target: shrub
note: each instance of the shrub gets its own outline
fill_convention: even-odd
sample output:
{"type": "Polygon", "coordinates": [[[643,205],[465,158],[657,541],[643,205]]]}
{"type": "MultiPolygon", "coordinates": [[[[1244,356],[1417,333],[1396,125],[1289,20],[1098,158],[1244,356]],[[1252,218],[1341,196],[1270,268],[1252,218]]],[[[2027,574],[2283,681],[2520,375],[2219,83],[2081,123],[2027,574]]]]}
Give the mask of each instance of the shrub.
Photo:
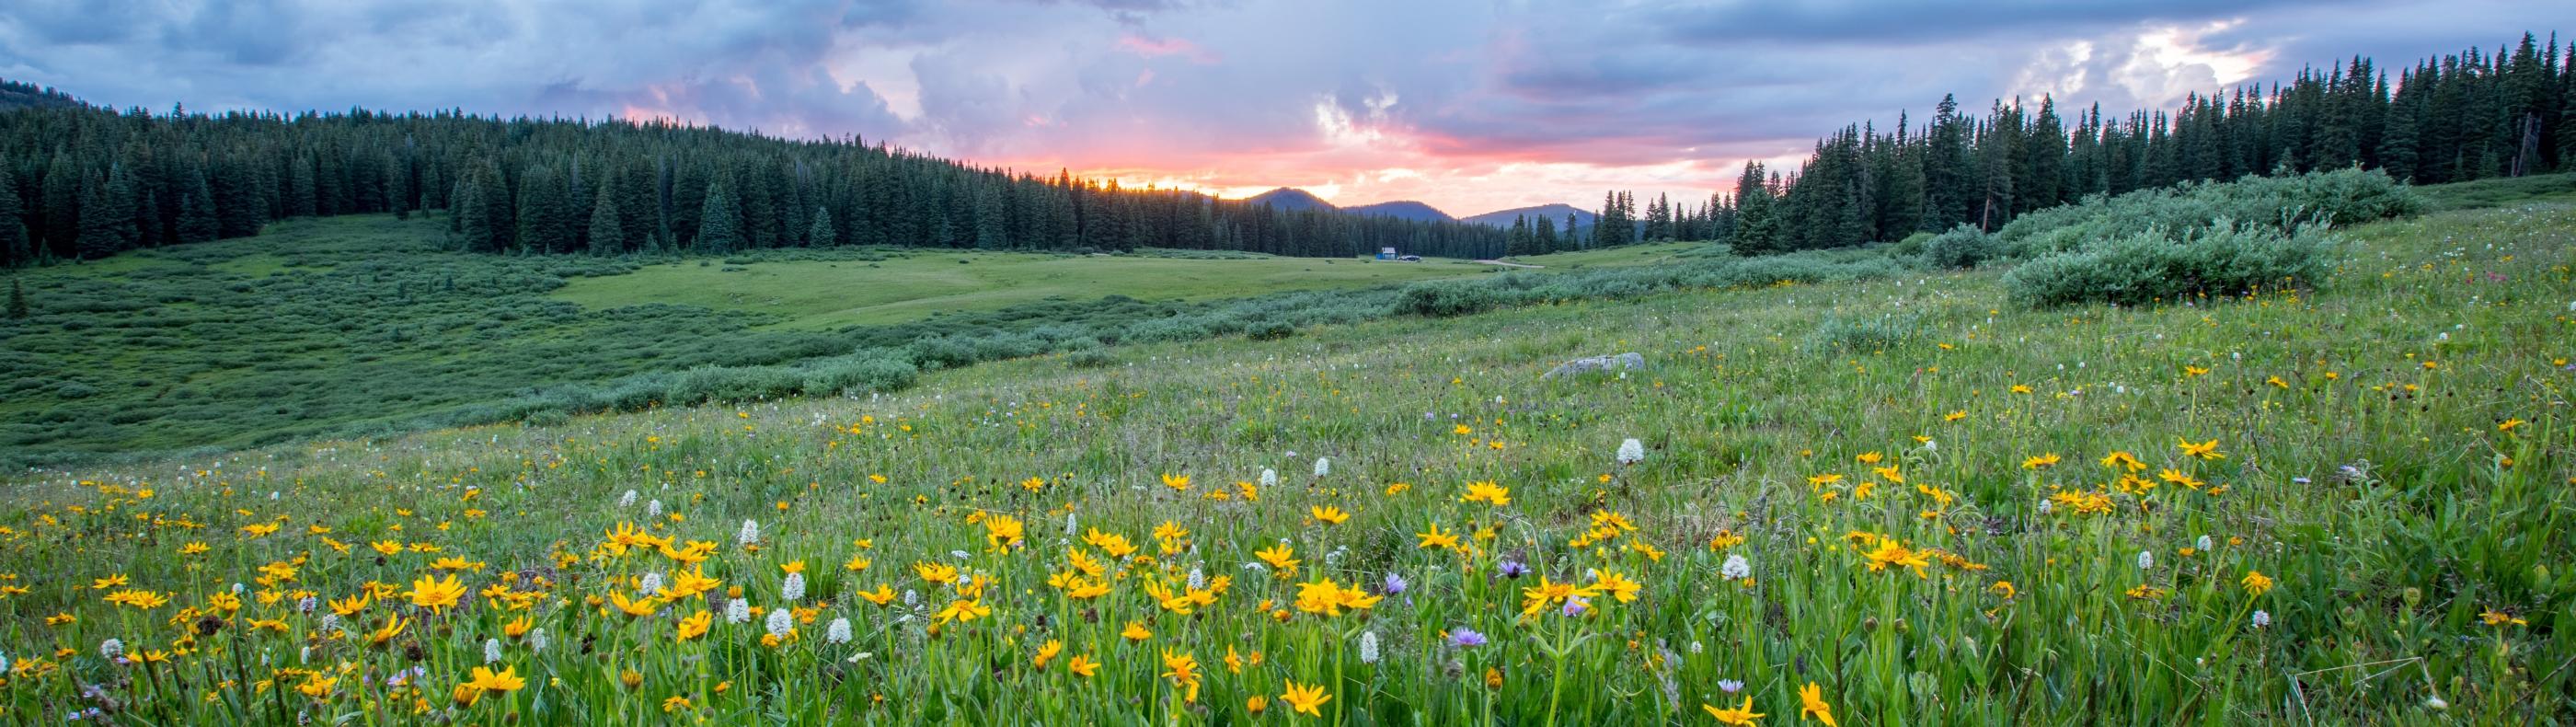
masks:
{"type": "Polygon", "coordinates": [[[1244,335],[1251,340],[1276,340],[1290,337],[1296,333],[1296,327],[1284,321],[1274,320],[1264,320],[1245,324],[1244,335]]]}
{"type": "Polygon", "coordinates": [[[2267,287],[2315,286],[2329,270],[2330,241],[2323,232],[2308,228],[2289,235],[2269,226],[2245,226],[2222,219],[2215,228],[2176,236],[2157,228],[2077,251],[2050,254],[2020,265],[2003,279],[2009,293],[2015,301],[2040,307],[2095,302],[2136,305],[2175,301],[2198,295],[2240,295],[2267,287]]]}
{"type": "Polygon", "coordinates": [[[1439,280],[1415,282],[1406,286],[1401,290],[1396,308],[1397,313],[1437,317],[1460,316],[1484,311],[1503,306],[1505,299],[1490,286],[1473,281],[1439,280]]]}
{"type": "Polygon", "coordinates": [[[1949,269],[1966,269],[1973,268],[1993,257],[1999,252],[2000,246],[1995,237],[1972,225],[1963,223],[1947,231],[1930,237],[1921,243],[1922,256],[1925,263],[1936,268],[1949,269]]]}
{"type": "Polygon", "coordinates": [[[806,395],[825,396],[859,391],[876,392],[893,392],[909,387],[918,376],[918,368],[908,361],[889,355],[871,355],[823,362],[808,366],[802,390],[806,395]]]}

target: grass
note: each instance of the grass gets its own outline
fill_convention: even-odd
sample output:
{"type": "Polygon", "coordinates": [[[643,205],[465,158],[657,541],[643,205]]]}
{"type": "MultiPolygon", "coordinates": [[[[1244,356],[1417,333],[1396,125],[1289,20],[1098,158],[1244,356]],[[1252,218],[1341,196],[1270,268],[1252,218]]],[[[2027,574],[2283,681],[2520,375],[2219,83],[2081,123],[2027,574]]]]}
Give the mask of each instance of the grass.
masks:
{"type": "Polygon", "coordinates": [[[1804,687],[1843,724],[1991,723],[2550,723],[2576,719],[2576,643],[2555,630],[2576,616],[2567,489],[2576,482],[2576,428],[2570,421],[2574,207],[2559,202],[2359,226],[2326,289],[2138,308],[2009,306],[1994,272],[1578,302],[1447,319],[1396,318],[1314,329],[1282,342],[1229,339],[1122,347],[1123,365],[1080,370],[1047,356],[934,373],[905,393],[586,417],[549,427],[494,426],[10,477],[0,493],[0,646],[15,666],[0,694],[9,714],[47,723],[98,706],[127,721],[816,722],[1240,723],[1290,720],[1284,694],[1321,690],[1316,716],[1348,723],[1705,724],[1712,711],[1748,706],[1769,724],[1799,724],[1804,687]],[[1905,345],[1819,346],[1820,320],[1886,321],[1905,345]],[[1562,359],[1635,350],[1649,365],[1626,374],[1542,380],[1562,359]],[[468,593],[454,605],[424,606],[449,574],[468,593]],[[1577,609],[1538,584],[1593,589],[1577,609]],[[523,678],[471,687],[478,666],[523,678]],[[1468,501],[1476,482],[1508,496],[1468,501]],[[1613,456],[1632,437],[1642,460],[1613,456]]]}
{"type": "Polygon", "coordinates": [[[2513,178],[2499,178],[2418,188],[2431,209],[2473,209],[2536,201],[2560,200],[2576,200],[2576,172],[2513,178]]]}
{"type": "Polygon", "coordinates": [[[1487,272],[1487,267],[1452,261],[1402,263],[1361,260],[1270,257],[1208,260],[1133,256],[908,251],[893,253],[884,260],[800,260],[730,264],[689,261],[645,266],[631,274],[575,280],[552,296],[596,309],[653,303],[691,305],[775,315],[777,328],[818,330],[914,321],[935,312],[999,310],[1017,305],[1118,295],[1149,301],[1202,301],[1288,291],[1383,285],[1487,272]]]}
{"type": "Polygon", "coordinates": [[[1553,253],[1541,255],[1506,257],[1505,261],[1555,268],[1578,268],[1592,266],[1623,266],[1668,263],[1700,256],[1693,253],[1705,253],[1711,244],[1703,242],[1674,242],[1670,243],[1655,243],[1589,250],[1553,253]]]}

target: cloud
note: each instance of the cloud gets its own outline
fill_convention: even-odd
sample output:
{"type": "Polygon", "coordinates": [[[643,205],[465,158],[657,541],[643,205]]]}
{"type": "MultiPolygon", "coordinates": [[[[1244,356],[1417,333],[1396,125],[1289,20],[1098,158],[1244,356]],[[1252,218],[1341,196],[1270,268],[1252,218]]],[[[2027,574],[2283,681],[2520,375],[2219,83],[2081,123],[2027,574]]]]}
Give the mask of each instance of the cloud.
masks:
{"type": "Polygon", "coordinates": [[[2061,109],[2163,107],[2232,82],[2277,80],[2362,53],[2392,70],[2425,55],[2510,42],[2521,29],[2576,28],[2576,4],[2475,0],[2293,0],[2255,4],[2224,0],[1917,0],[1540,2],[1536,0],[1087,0],[657,0],[591,5],[472,0],[436,6],[388,0],[21,0],[0,10],[0,76],[58,86],[108,105],[221,109],[460,108],[493,115],[658,116],[797,137],[859,135],[985,165],[1080,173],[1239,195],[1284,185],[1308,187],[1346,204],[1415,197],[1460,214],[1560,200],[1588,207],[1608,187],[1696,200],[1727,186],[1745,161],[1797,162],[1820,136],[1865,120],[1887,129],[1904,110],[1919,124],[1946,92],[1973,112],[1999,99],[2054,97],[2061,109]]]}

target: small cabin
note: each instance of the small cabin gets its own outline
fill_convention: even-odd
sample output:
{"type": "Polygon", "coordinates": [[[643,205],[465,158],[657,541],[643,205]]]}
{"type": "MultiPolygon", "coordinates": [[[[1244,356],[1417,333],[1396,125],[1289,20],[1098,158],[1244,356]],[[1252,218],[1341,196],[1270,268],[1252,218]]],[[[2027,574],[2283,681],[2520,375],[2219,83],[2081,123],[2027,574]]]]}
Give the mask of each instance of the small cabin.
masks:
{"type": "Polygon", "coordinates": [[[1395,260],[1399,258],[1397,248],[1393,247],[1382,247],[1380,252],[1375,258],[1379,260],[1395,260]]]}

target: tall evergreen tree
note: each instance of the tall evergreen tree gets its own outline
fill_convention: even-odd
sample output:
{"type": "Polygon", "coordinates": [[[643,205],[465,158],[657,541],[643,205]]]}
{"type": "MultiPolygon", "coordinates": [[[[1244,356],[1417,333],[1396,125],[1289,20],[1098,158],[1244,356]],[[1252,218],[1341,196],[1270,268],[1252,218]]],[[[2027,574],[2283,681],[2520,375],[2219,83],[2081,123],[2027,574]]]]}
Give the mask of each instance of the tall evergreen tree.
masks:
{"type": "Polygon", "coordinates": [[[23,208],[14,174],[6,160],[0,160],[0,267],[28,264],[36,259],[31,236],[23,220],[23,208]]]}
{"type": "Polygon", "coordinates": [[[694,242],[694,248],[703,253],[720,255],[731,253],[743,244],[742,217],[734,200],[720,182],[710,182],[704,200],[700,216],[701,225],[694,242]]]}
{"type": "Polygon", "coordinates": [[[618,196],[606,188],[595,194],[587,234],[587,249],[597,254],[619,254],[627,251],[628,247],[622,219],[617,202],[618,196]]]}
{"type": "Polygon", "coordinates": [[[20,280],[13,276],[11,280],[11,289],[6,309],[7,317],[13,319],[25,319],[31,317],[31,309],[20,280]]]}

